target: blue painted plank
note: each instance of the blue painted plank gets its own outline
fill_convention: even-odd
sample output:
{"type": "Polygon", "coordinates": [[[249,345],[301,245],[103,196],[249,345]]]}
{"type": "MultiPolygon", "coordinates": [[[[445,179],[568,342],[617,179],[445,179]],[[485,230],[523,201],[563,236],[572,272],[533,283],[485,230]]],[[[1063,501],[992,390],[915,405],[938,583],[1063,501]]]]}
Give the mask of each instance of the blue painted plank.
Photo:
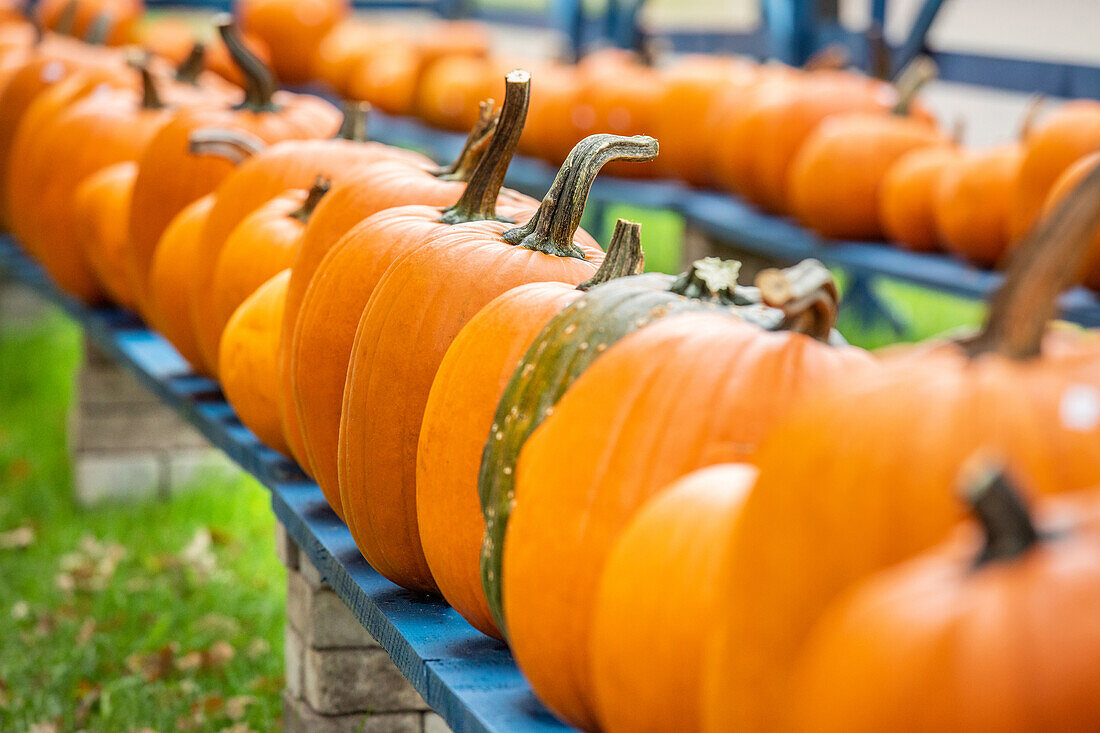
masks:
{"type": "Polygon", "coordinates": [[[273,511],[326,580],[369,632],[375,637],[432,708],[439,712],[457,733],[562,733],[571,729],[558,721],[537,701],[504,644],[479,634],[441,600],[405,591],[381,577],[362,559],[345,524],[329,508],[318,485],[306,479],[296,465],[263,444],[240,423],[213,380],[192,373],[189,365],[161,336],[145,329],[132,314],[115,308],[87,308],[55,289],[38,265],[23,255],[10,237],[0,235],[0,268],[62,307],[82,325],[91,340],[115,358],[170,407],[199,429],[210,441],[271,490],[273,511]]]}

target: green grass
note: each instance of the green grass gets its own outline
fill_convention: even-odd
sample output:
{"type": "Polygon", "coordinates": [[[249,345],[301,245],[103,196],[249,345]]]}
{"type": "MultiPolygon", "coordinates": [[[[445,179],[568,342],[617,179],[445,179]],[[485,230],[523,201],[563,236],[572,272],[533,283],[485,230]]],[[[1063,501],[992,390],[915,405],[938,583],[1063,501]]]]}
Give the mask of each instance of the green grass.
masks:
{"type": "Polygon", "coordinates": [[[274,522],[265,490],[248,479],[210,480],[167,501],[82,510],[72,501],[64,434],[65,417],[81,343],[76,326],[54,315],[32,329],[0,333],[0,730],[25,730],[38,723],[52,723],[60,730],[221,730],[235,724],[262,731],[273,729],[280,714],[285,577],[272,548],[274,522]]]}

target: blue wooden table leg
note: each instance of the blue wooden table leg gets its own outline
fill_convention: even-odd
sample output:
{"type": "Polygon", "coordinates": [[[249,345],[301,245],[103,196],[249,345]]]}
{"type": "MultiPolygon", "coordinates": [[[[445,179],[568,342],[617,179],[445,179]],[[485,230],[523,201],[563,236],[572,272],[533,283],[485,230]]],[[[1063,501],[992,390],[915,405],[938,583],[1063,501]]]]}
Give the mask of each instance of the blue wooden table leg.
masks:
{"type": "Polygon", "coordinates": [[[885,323],[896,335],[902,335],[908,331],[908,325],[902,317],[895,312],[891,306],[878,295],[874,288],[874,279],[866,275],[852,274],[845,290],[842,303],[843,310],[853,313],[862,326],[870,328],[885,323]]]}

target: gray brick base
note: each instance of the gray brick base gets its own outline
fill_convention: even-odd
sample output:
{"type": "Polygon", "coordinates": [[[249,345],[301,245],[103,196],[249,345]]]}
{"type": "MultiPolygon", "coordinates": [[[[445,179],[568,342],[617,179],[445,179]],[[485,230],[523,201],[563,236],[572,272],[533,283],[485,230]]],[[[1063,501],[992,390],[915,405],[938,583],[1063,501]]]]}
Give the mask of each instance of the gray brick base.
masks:
{"type": "Polygon", "coordinates": [[[286,687],[283,694],[284,730],[288,733],[306,732],[337,733],[360,731],[367,733],[450,733],[446,723],[428,707],[378,644],[363,628],[281,526],[277,525],[276,547],[280,558],[287,569],[287,621],[285,655],[286,687]]]}
{"type": "Polygon", "coordinates": [[[69,444],[72,457],[74,488],[79,501],[87,505],[107,500],[136,499],[167,496],[174,489],[196,484],[205,477],[230,475],[237,470],[221,452],[211,447],[205,438],[151,394],[126,370],[85,339],[84,361],[79,371],[69,422],[69,444]]]}
{"type": "Polygon", "coordinates": [[[55,307],[35,293],[32,289],[8,277],[0,271],[0,331],[9,330],[17,330],[33,326],[48,314],[57,311],[55,307]]]}

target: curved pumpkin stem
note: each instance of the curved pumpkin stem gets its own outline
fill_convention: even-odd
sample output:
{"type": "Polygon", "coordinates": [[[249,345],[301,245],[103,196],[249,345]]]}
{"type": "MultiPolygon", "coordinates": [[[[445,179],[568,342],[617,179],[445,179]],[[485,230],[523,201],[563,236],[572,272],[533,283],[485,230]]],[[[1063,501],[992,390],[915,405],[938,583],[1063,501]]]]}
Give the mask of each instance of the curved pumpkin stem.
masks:
{"type": "Polygon", "coordinates": [[[343,117],[341,125],[334,138],[356,142],[366,142],[368,138],[368,122],[371,105],[364,101],[354,101],[348,100],[342,106],[343,117]]]}
{"type": "Polygon", "coordinates": [[[196,40],[193,44],[188,56],[177,66],[174,77],[177,82],[194,85],[205,68],[206,48],[205,44],[201,41],[196,40]]]}
{"type": "Polygon", "coordinates": [[[95,16],[85,35],[84,41],[90,45],[100,46],[105,45],[109,37],[114,24],[114,19],[111,13],[107,12],[102,12],[95,16]]]}
{"type": "Polygon", "coordinates": [[[506,173],[523,131],[529,102],[530,88],[530,74],[523,70],[514,70],[505,76],[506,88],[505,97],[492,139],[476,166],[462,195],[456,203],[442,212],[441,221],[450,224],[472,221],[499,219],[496,213],[496,204],[506,173]]]}
{"type": "Polygon", "coordinates": [[[898,100],[892,111],[896,115],[903,116],[909,114],[914,100],[921,89],[938,75],[938,67],[932,59],[924,54],[916,57],[900,71],[894,83],[898,96],[898,100]]]}
{"type": "Polygon", "coordinates": [[[451,181],[468,181],[492,139],[497,128],[500,116],[495,110],[495,100],[490,98],[479,103],[479,113],[478,120],[471,129],[458,156],[450,166],[442,167],[432,174],[442,180],[451,181]]]}
{"type": "Polygon", "coordinates": [[[1093,234],[1100,223],[1100,164],[1086,176],[1046,219],[1041,222],[1012,253],[1004,281],[993,297],[985,324],[978,335],[962,344],[972,358],[984,353],[996,353],[1014,359],[1026,359],[1039,356],[1047,322],[1055,315],[1058,296],[1069,287],[1080,282],[1087,257],[1090,253],[1093,234]]]}
{"type": "Polygon", "coordinates": [[[830,44],[815,53],[802,65],[802,69],[806,71],[833,70],[841,70],[851,65],[851,57],[847,48],[839,44],[830,44]]]}
{"type": "Polygon", "coordinates": [[[505,232],[502,237],[509,243],[549,254],[584,259],[584,254],[573,240],[583,214],[588,195],[598,173],[605,164],[613,160],[651,161],[658,155],[658,142],[653,138],[641,135],[630,137],[607,134],[598,134],[587,137],[575,146],[563,164],[537,212],[525,225],[505,232]]]}
{"type": "Polygon", "coordinates": [[[839,293],[833,276],[823,264],[813,259],[807,259],[789,268],[763,270],[757,275],[756,284],[764,304],[783,311],[784,318],[779,328],[804,334],[828,343],[836,323],[839,311],[839,293]]]}
{"type": "Polygon", "coordinates": [[[77,13],[79,6],[79,0],[69,0],[62,9],[55,24],[55,32],[62,35],[72,36],[74,32],[77,13]]]}
{"type": "Polygon", "coordinates": [[[233,62],[241,72],[245,80],[245,99],[238,108],[257,112],[278,110],[273,101],[276,86],[272,72],[244,43],[231,15],[226,13],[218,15],[215,19],[215,24],[233,62]]]}
{"type": "Polygon", "coordinates": [[[1023,114],[1021,118],[1017,135],[1017,139],[1022,142],[1027,140],[1035,123],[1047,101],[1047,97],[1041,93],[1035,93],[1029,97],[1023,114]]]}
{"type": "Polygon", "coordinates": [[[324,197],[332,188],[332,181],[325,176],[319,175],[310,189],[307,197],[300,207],[289,215],[292,218],[296,219],[304,224],[308,222],[317,206],[324,197]]]}
{"type": "Polygon", "coordinates": [[[587,291],[596,286],[618,278],[640,274],[644,271],[645,258],[640,241],[640,224],[619,218],[614,233],[606,251],[605,259],[592,277],[577,286],[576,290],[587,291]]]}
{"type": "Polygon", "coordinates": [[[887,43],[882,25],[874,20],[869,26],[865,36],[868,47],[871,72],[874,78],[884,81],[890,80],[893,64],[892,51],[887,43]]]}
{"type": "Polygon", "coordinates": [[[258,137],[241,131],[212,128],[193,131],[189,138],[189,153],[196,155],[213,155],[222,157],[237,165],[252,157],[265,149],[266,143],[258,137]]]}
{"type": "Polygon", "coordinates": [[[1012,560],[1026,553],[1043,538],[1036,528],[1025,500],[1000,462],[990,462],[983,455],[971,459],[971,465],[965,467],[962,476],[962,494],[983,530],[985,541],[982,551],[974,560],[975,570],[991,562],[1012,560]]]}
{"type": "Polygon", "coordinates": [[[127,64],[140,73],[142,85],[141,109],[146,110],[156,110],[165,108],[166,104],[162,100],[156,81],[149,68],[151,54],[143,51],[136,51],[127,58],[127,64]]]}

